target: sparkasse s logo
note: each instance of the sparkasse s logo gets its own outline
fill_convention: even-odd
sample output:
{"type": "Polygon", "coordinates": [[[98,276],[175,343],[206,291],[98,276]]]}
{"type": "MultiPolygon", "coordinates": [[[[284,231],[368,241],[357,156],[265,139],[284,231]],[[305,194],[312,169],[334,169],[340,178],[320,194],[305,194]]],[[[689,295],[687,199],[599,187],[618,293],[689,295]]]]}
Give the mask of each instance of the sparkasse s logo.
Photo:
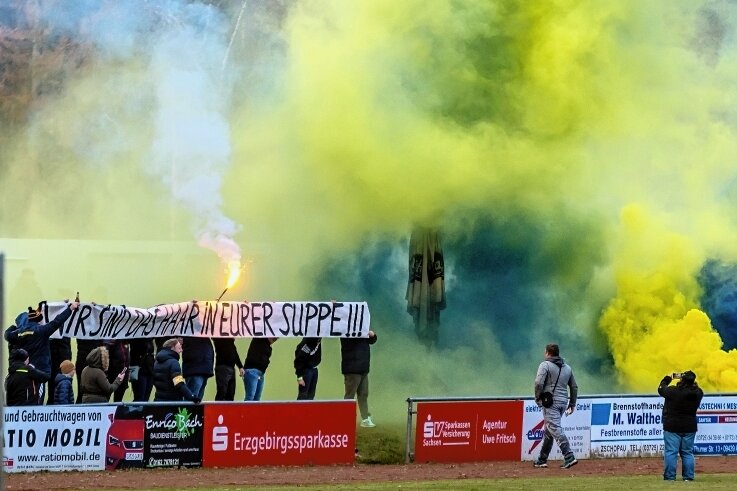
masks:
{"type": "Polygon", "coordinates": [[[228,449],[228,435],[229,431],[227,426],[223,426],[224,419],[222,414],[218,416],[218,426],[213,427],[212,434],[212,451],[224,451],[228,449]]]}
{"type": "Polygon", "coordinates": [[[445,425],[445,421],[435,422],[432,420],[432,416],[428,413],[427,420],[423,425],[423,434],[424,438],[436,438],[440,436],[441,432],[445,425]]]}

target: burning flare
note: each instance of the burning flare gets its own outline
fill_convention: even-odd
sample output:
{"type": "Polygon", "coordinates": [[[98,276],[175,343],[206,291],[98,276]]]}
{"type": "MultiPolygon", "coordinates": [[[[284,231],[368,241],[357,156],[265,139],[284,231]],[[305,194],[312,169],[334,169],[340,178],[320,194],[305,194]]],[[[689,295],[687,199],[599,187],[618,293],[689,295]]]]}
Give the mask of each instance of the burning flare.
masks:
{"type": "Polygon", "coordinates": [[[242,269],[240,261],[235,260],[229,262],[226,271],[228,275],[228,279],[226,285],[226,290],[231,288],[237,282],[241,275],[242,269]]]}

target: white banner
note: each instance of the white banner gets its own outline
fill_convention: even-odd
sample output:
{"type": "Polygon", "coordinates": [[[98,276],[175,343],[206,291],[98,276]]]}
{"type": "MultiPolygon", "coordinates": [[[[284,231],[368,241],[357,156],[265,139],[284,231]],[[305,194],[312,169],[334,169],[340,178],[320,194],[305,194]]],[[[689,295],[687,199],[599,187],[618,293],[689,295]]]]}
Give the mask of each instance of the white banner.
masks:
{"type": "MultiPolygon", "coordinates": [[[[592,399],[578,399],[575,411],[569,416],[564,415],[561,421],[561,425],[568,439],[572,450],[577,458],[590,458],[590,434],[591,409],[592,399]]],[[[521,461],[532,461],[538,457],[542,443],[544,430],[544,422],[541,408],[537,406],[534,400],[525,400],[522,427],[521,461]]],[[[549,460],[564,460],[558,445],[554,440],[552,450],[549,456],[549,460]]]]}
{"type": "Polygon", "coordinates": [[[25,406],[21,407],[5,407],[4,412],[3,437],[3,469],[7,472],[90,470],[104,470],[108,431],[110,427],[116,410],[115,406],[25,406]]]}
{"type": "MultiPolygon", "coordinates": [[[[186,336],[226,338],[259,337],[367,337],[370,326],[370,313],[366,302],[193,302],[166,304],[146,309],[116,305],[82,304],[64,324],[61,335],[81,339],[121,339],[186,336]]],[[[64,302],[44,303],[45,319],[52,319],[67,307],[64,302]]]]}

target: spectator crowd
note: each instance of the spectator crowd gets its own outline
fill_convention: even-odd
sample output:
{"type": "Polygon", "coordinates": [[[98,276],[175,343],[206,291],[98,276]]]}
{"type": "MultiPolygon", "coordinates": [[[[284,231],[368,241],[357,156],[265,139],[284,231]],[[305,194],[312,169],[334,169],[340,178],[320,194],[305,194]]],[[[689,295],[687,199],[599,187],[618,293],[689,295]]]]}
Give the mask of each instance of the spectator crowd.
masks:
{"type": "MultiPolygon", "coordinates": [[[[6,329],[4,337],[9,346],[8,374],[5,381],[6,406],[54,404],[75,404],[121,402],[130,387],[134,402],[154,401],[188,401],[199,403],[203,400],[208,380],[214,376],[216,388],[215,401],[234,401],[237,379],[242,379],[245,387],[245,401],[260,401],[274,344],[280,338],[252,338],[243,362],[232,338],[187,337],[181,338],[139,338],[127,340],[76,340],[76,355],[72,363],[71,338],[52,336],[80,305],[76,300],[53,319],[44,319],[42,304],[21,313],[16,317],[15,324],[6,329]],[[76,376],[76,395],[72,381],[76,376]]],[[[377,337],[372,330],[367,338],[341,338],[341,364],[345,387],[344,399],[358,399],[362,427],[375,427],[368,408],[370,357],[370,345],[376,343],[377,337]]],[[[294,349],[294,366],[298,401],[315,399],[322,352],[322,338],[305,337],[300,340],[294,349]]]]}

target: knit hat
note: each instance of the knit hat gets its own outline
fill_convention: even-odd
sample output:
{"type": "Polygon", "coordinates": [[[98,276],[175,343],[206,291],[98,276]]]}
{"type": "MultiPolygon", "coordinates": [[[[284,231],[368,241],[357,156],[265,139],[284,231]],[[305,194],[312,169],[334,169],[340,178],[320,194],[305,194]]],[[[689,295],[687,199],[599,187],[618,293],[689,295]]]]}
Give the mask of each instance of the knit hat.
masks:
{"type": "Polygon", "coordinates": [[[75,365],[69,360],[65,360],[61,362],[60,366],[60,370],[62,374],[67,375],[71,374],[75,369],[75,365]]]}
{"type": "Polygon", "coordinates": [[[31,322],[39,322],[43,320],[43,316],[41,311],[40,310],[35,310],[31,307],[29,305],[28,310],[28,320],[31,322]]]}
{"type": "Polygon", "coordinates": [[[29,357],[28,353],[25,349],[19,348],[20,349],[15,349],[11,351],[9,359],[10,362],[25,362],[29,357]]]}

